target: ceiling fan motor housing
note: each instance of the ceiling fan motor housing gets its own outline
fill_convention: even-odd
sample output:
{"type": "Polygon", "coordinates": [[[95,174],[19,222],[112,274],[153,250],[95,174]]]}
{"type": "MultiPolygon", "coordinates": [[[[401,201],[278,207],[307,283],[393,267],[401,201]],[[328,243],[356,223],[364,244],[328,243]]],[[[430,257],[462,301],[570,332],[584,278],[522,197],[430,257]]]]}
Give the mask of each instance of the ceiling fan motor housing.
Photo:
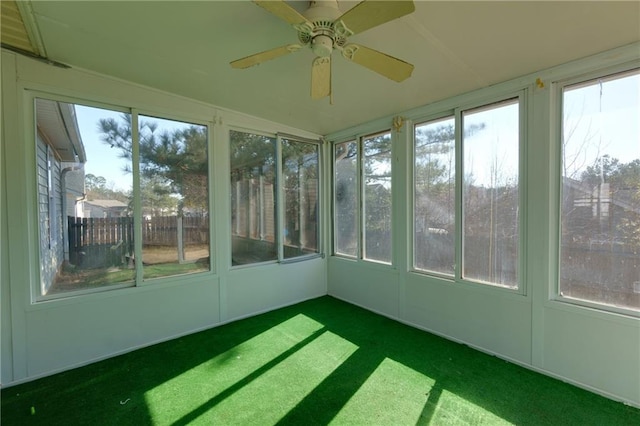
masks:
{"type": "Polygon", "coordinates": [[[323,21],[334,22],[341,14],[336,0],[327,0],[323,1],[310,1],[309,8],[301,14],[310,22],[323,21]]]}

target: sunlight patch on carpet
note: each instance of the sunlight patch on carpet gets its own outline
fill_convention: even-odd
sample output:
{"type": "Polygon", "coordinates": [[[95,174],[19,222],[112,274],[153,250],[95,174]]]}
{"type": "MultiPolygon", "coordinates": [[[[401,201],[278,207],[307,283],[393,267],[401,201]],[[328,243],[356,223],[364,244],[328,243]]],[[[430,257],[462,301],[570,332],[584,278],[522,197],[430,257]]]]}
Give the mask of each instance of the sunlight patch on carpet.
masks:
{"type": "Polygon", "coordinates": [[[302,314],[299,314],[213,358],[145,392],[145,399],[152,418],[162,419],[162,424],[168,424],[177,421],[251,374],[312,336],[323,328],[322,324],[302,314]]]}
{"type": "Polygon", "coordinates": [[[383,425],[416,424],[420,417],[430,390],[434,384],[434,380],[408,367],[389,358],[385,358],[349,400],[336,416],[331,423],[335,425],[348,424],[374,424],[383,425]]]}
{"type": "MultiPolygon", "coordinates": [[[[489,425],[493,426],[508,425],[513,425],[511,423],[477,405],[470,402],[454,393],[445,390],[441,390],[436,401],[430,398],[423,412],[423,417],[426,421],[418,424],[453,425],[489,425]]],[[[492,393],[496,391],[491,390],[492,393]]]]}
{"type": "Polygon", "coordinates": [[[274,424],[281,419],[307,395],[358,349],[356,345],[330,332],[326,331],[303,347],[200,416],[195,423],[208,424],[240,425],[253,424],[274,424]]]}

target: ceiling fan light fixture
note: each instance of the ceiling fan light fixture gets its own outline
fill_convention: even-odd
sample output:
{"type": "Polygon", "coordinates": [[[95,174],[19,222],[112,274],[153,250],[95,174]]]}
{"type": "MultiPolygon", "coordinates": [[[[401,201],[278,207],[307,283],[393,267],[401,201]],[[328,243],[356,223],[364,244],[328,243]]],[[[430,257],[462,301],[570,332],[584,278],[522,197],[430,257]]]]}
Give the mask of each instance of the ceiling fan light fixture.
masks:
{"type": "Polygon", "coordinates": [[[316,36],[312,39],[311,48],[315,55],[319,57],[326,57],[330,56],[333,50],[333,40],[330,36],[321,34],[316,36]]]}

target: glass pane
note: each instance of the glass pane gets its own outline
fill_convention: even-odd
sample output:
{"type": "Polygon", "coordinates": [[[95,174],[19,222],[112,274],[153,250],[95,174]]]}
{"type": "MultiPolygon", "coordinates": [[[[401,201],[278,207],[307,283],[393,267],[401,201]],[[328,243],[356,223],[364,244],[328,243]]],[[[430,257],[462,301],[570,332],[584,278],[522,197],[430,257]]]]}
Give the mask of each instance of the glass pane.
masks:
{"type": "Polygon", "coordinates": [[[207,127],[200,125],[146,116],[139,116],[140,148],[140,182],[142,225],[142,255],[144,278],[153,278],[205,271],[209,270],[209,236],[207,127]]]}
{"type": "Polygon", "coordinates": [[[358,189],[357,185],[358,165],[358,151],[356,142],[348,142],[335,145],[335,163],[334,200],[334,250],[336,254],[356,257],[358,253],[358,189]]]}
{"type": "Polygon", "coordinates": [[[392,202],[391,189],[391,133],[385,133],[363,139],[364,194],[364,259],[387,263],[391,263],[392,246],[391,233],[391,206],[392,202]]]}
{"type": "Polygon", "coordinates": [[[282,144],[282,159],[285,215],[284,222],[284,258],[291,258],[308,254],[318,253],[318,219],[319,145],[283,139],[282,144]]]}
{"type": "Polygon", "coordinates": [[[563,139],[561,229],[560,293],[564,297],[584,300],[608,305],[640,310],[640,119],[640,73],[636,71],[632,74],[620,75],[567,87],[563,91],[563,139]]]}
{"type": "Polygon", "coordinates": [[[485,283],[512,288],[518,288],[519,227],[519,100],[513,100],[463,113],[463,236],[463,277],[485,283]]]}
{"type": "Polygon", "coordinates": [[[414,267],[420,270],[431,271],[453,276],[455,261],[455,138],[454,118],[449,118],[415,126],[414,172],[414,267]]]}
{"type": "Polygon", "coordinates": [[[233,266],[273,260],[277,260],[278,254],[275,237],[276,233],[276,206],[275,187],[276,165],[276,138],[231,130],[230,135],[230,181],[231,203],[232,261],[233,266]]]}
{"type": "Polygon", "coordinates": [[[36,124],[38,201],[40,244],[41,295],[50,295],[79,290],[91,289],[125,283],[132,283],[135,275],[133,260],[134,239],[131,206],[132,185],[131,164],[131,133],[118,134],[114,129],[131,123],[131,115],[107,110],[36,98],[36,124]]]}

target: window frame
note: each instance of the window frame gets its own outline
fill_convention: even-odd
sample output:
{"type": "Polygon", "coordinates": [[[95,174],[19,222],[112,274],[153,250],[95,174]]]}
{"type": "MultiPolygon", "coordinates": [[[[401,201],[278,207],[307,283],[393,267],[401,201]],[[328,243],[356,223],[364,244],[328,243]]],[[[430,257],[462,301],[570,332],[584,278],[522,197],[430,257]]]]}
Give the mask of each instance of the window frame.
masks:
{"type": "Polygon", "coordinates": [[[526,237],[527,212],[526,208],[527,190],[527,176],[526,151],[528,136],[527,122],[529,115],[528,103],[530,94],[528,88],[506,91],[492,96],[487,96],[427,115],[415,117],[412,121],[411,148],[408,153],[408,162],[410,170],[408,185],[415,187],[415,130],[418,126],[450,118],[454,119],[455,149],[455,219],[455,262],[454,271],[452,275],[416,268],[415,217],[415,207],[416,199],[414,188],[409,191],[411,209],[408,230],[410,241],[409,248],[409,272],[435,278],[445,283],[525,296],[527,295],[526,276],[526,260],[527,256],[526,237]],[[463,277],[464,243],[463,174],[464,170],[463,121],[463,114],[468,111],[487,108],[511,101],[517,101],[518,109],[518,207],[520,212],[518,222],[518,267],[517,286],[512,288],[496,284],[463,277]]]}
{"type": "Polygon", "coordinates": [[[229,203],[228,209],[229,219],[229,233],[228,238],[229,262],[229,266],[232,270],[239,269],[261,265],[266,265],[278,263],[280,239],[280,226],[278,218],[279,214],[279,197],[277,189],[279,185],[279,168],[278,161],[279,155],[277,138],[277,134],[270,132],[236,126],[230,126],[225,130],[225,135],[227,146],[227,157],[225,160],[228,166],[227,187],[229,203]],[[231,133],[232,131],[262,136],[274,139],[275,143],[276,169],[274,177],[274,184],[276,188],[274,192],[276,209],[274,224],[274,243],[276,246],[276,259],[272,259],[258,262],[233,265],[233,231],[231,209],[231,188],[230,184],[231,158],[231,133]]]}
{"type": "Polygon", "coordinates": [[[278,173],[276,178],[278,211],[279,217],[277,221],[279,238],[280,242],[278,248],[278,263],[285,264],[298,262],[317,258],[323,256],[322,219],[323,204],[322,199],[323,190],[322,186],[323,178],[323,171],[322,142],[320,141],[283,133],[277,133],[276,137],[278,173]],[[282,153],[282,140],[288,140],[294,142],[316,146],[317,157],[318,161],[317,166],[317,191],[316,230],[317,252],[288,258],[285,258],[284,253],[285,238],[284,235],[285,228],[284,223],[286,214],[284,181],[284,171],[282,153]]]}
{"type": "Polygon", "coordinates": [[[361,188],[360,157],[361,157],[360,148],[359,137],[355,137],[331,143],[331,221],[332,229],[331,238],[332,256],[338,257],[351,260],[356,260],[361,258],[361,246],[360,242],[361,236],[361,217],[360,213],[361,199],[361,188]],[[356,236],[356,254],[352,255],[344,253],[338,253],[336,247],[336,237],[338,232],[336,211],[337,213],[336,192],[336,163],[335,159],[336,151],[336,145],[348,144],[351,143],[356,143],[356,179],[355,183],[356,195],[356,209],[355,216],[356,228],[355,232],[356,236]]]}
{"type": "Polygon", "coordinates": [[[568,307],[585,308],[605,313],[623,315],[640,318],[640,309],[636,310],[589,300],[567,297],[561,294],[561,256],[562,232],[561,225],[562,219],[563,175],[562,171],[563,163],[564,104],[564,91],[566,87],[588,83],[594,80],[602,79],[615,80],[614,76],[624,77],[625,74],[640,74],[640,65],[636,60],[613,66],[595,69],[581,74],[574,74],[569,77],[552,82],[550,111],[552,140],[551,145],[552,154],[551,159],[550,192],[550,229],[551,233],[549,255],[550,283],[549,281],[547,301],[568,307]]]}
{"type": "Polygon", "coordinates": [[[395,199],[394,192],[394,181],[397,173],[394,171],[393,162],[396,140],[395,132],[391,127],[381,130],[364,133],[353,136],[332,141],[331,146],[331,219],[332,223],[331,244],[331,253],[333,257],[385,267],[396,268],[396,258],[394,254],[395,242],[395,232],[393,224],[395,199]],[[364,164],[364,140],[379,136],[389,134],[391,150],[390,154],[391,160],[391,205],[390,234],[391,254],[389,262],[379,261],[373,259],[365,258],[365,229],[366,225],[364,164]],[[335,198],[336,190],[336,163],[335,158],[336,146],[344,143],[356,143],[357,150],[356,167],[356,185],[357,209],[355,213],[357,230],[356,228],[357,248],[355,256],[337,252],[335,243],[337,230],[336,202],[335,198]]]}
{"type": "MultiPolygon", "coordinates": [[[[194,278],[216,274],[215,254],[213,242],[215,241],[215,222],[212,214],[215,196],[212,177],[214,169],[213,154],[214,120],[210,121],[157,111],[117,105],[88,98],[80,98],[36,89],[24,88],[25,116],[26,140],[30,141],[27,159],[31,164],[36,164],[37,146],[37,127],[36,100],[40,99],[105,110],[112,112],[130,114],[132,122],[132,177],[134,244],[134,256],[142,260],[140,179],[139,156],[138,117],[142,115],[203,126],[207,128],[207,154],[209,195],[208,199],[209,219],[209,268],[204,271],[151,278],[143,278],[143,262],[135,262],[135,271],[132,281],[100,286],[93,288],[66,291],[49,295],[41,293],[41,270],[35,271],[30,290],[30,304],[60,300],[125,289],[146,287],[172,283],[179,286],[191,282],[194,278]]],[[[40,235],[37,208],[31,212],[33,232],[30,241],[34,242],[31,256],[40,267],[42,261],[40,250],[40,235]]],[[[28,173],[30,180],[26,185],[35,190],[30,199],[34,206],[38,206],[37,167],[28,173]]]]}
{"type": "MultiPolygon", "coordinates": [[[[322,140],[317,140],[280,132],[272,132],[236,125],[229,125],[225,131],[227,144],[230,149],[231,131],[263,136],[275,139],[276,170],[274,180],[275,189],[274,193],[276,206],[275,213],[276,217],[274,223],[275,227],[274,234],[274,243],[276,247],[276,258],[258,262],[233,265],[233,235],[231,223],[231,206],[229,203],[229,237],[228,241],[229,255],[229,266],[230,270],[236,270],[273,264],[283,264],[294,263],[324,257],[323,228],[322,218],[323,214],[323,170],[324,166],[323,157],[322,140]],[[285,216],[282,155],[282,142],[283,138],[295,142],[316,145],[318,154],[318,182],[317,237],[318,243],[317,252],[290,258],[284,258],[284,224],[285,216]]],[[[229,149],[226,160],[230,172],[231,160],[231,151],[229,149]]],[[[231,188],[227,183],[228,199],[231,200],[231,188]]],[[[226,179],[230,178],[229,174],[226,179]]]]}
{"type": "Polygon", "coordinates": [[[409,271],[424,275],[431,276],[450,281],[454,281],[457,273],[457,256],[456,252],[457,242],[457,236],[454,236],[454,257],[456,264],[452,274],[446,274],[441,272],[422,269],[416,267],[416,225],[415,215],[416,209],[416,185],[415,181],[416,177],[415,167],[416,161],[416,139],[415,135],[417,127],[436,122],[452,119],[454,123],[454,160],[455,164],[454,173],[454,228],[456,233],[458,232],[456,220],[458,215],[457,184],[458,167],[457,148],[457,123],[455,110],[448,110],[436,114],[421,118],[412,122],[411,148],[408,153],[409,166],[408,183],[411,188],[410,195],[410,219],[408,222],[407,231],[411,239],[410,250],[408,259],[411,263],[409,265],[409,271]]]}

